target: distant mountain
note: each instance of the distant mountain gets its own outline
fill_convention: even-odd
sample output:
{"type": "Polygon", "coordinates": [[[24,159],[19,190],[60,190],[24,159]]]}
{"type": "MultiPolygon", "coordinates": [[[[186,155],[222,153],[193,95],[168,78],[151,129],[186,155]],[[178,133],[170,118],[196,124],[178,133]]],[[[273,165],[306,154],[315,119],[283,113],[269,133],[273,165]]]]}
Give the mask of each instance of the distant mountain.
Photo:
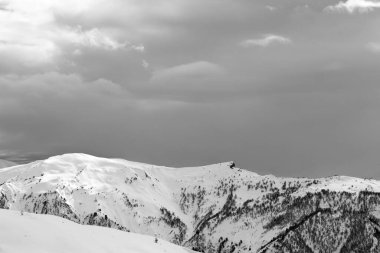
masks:
{"type": "Polygon", "coordinates": [[[122,252],[135,253],[190,253],[191,251],[165,241],[160,239],[156,244],[154,238],[150,236],[122,232],[113,229],[90,226],[82,226],[67,220],[55,216],[25,213],[22,215],[18,212],[6,210],[0,210],[0,222],[1,226],[0,233],[0,252],[7,253],[22,253],[26,252],[31,253],[47,252],[56,253],[102,253],[106,252],[111,253],[118,253],[122,252]]]}
{"type": "Polygon", "coordinates": [[[17,165],[16,163],[9,161],[0,159],[0,169],[13,166],[17,165]]]}
{"type": "Polygon", "coordinates": [[[262,176],[255,173],[237,168],[233,162],[190,168],[171,168],[126,161],[121,159],[105,159],[82,154],[67,154],[53,157],[46,160],[4,169],[0,171],[0,208],[37,213],[57,215],[78,223],[110,227],[121,230],[150,235],[157,233],[159,237],[187,248],[205,252],[335,252],[380,252],[380,181],[340,176],[318,179],[294,178],[281,178],[270,175],[262,176]]]}

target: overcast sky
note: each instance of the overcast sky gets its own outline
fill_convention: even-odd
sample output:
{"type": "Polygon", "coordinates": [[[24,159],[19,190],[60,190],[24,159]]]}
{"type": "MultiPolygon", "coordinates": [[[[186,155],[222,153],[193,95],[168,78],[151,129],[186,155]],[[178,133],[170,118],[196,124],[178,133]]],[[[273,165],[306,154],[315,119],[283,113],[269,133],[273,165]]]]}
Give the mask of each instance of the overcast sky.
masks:
{"type": "Polygon", "coordinates": [[[193,166],[234,160],[239,167],[265,174],[318,177],[336,174],[380,178],[380,1],[369,0],[160,0],[0,0],[0,158],[23,163],[57,154],[79,152],[108,157],[121,157],[130,160],[169,166],[193,166]]]}

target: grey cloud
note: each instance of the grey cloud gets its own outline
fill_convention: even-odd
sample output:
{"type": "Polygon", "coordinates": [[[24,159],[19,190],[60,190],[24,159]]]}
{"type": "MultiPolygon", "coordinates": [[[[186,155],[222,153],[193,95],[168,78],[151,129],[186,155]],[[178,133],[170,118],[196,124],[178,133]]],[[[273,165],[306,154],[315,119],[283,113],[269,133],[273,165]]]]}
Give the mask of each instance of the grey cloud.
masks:
{"type": "MultiPolygon", "coordinates": [[[[194,0],[164,1],[144,0],[50,1],[32,8],[21,0],[13,0],[14,6],[2,6],[14,9],[13,13],[1,12],[0,18],[7,32],[0,47],[0,148],[0,157],[20,161],[26,161],[66,152],[83,152],[106,157],[122,157],[132,160],[175,166],[188,166],[235,160],[239,166],[264,174],[269,173],[287,176],[323,176],[337,174],[378,177],[379,152],[378,117],[378,69],[380,58],[377,53],[378,31],[378,18],[375,11],[366,15],[337,15],[323,11],[325,7],[337,5],[340,1],[330,0],[307,2],[303,0],[267,1],[194,0]],[[264,34],[279,35],[294,42],[288,45],[244,48],[236,45],[250,39],[252,44],[266,45],[264,34]],[[15,15],[28,21],[20,25],[3,15],[15,15]]],[[[280,37],[266,42],[281,42],[280,37]]]]}
{"type": "Polygon", "coordinates": [[[272,34],[266,34],[260,38],[254,39],[248,39],[241,42],[240,45],[244,47],[258,46],[262,47],[266,47],[272,44],[289,44],[292,42],[291,39],[283,36],[272,34]]]}
{"type": "MultiPolygon", "coordinates": [[[[9,76],[0,78],[0,87],[2,91],[0,95],[0,135],[7,137],[2,140],[0,149],[5,149],[16,154],[12,160],[22,160],[24,156],[31,157],[41,157],[45,154],[51,154],[63,148],[77,150],[82,146],[90,145],[83,150],[91,151],[92,139],[101,139],[118,127],[114,124],[122,122],[124,127],[128,119],[123,116],[121,121],[114,112],[128,114],[134,107],[138,107],[128,92],[118,85],[106,80],[86,81],[76,75],[65,75],[57,73],[48,73],[26,77],[9,76]]],[[[117,133],[124,134],[120,128],[117,133]]]]}
{"type": "Polygon", "coordinates": [[[376,53],[380,53],[380,43],[373,42],[369,42],[371,43],[368,43],[368,48],[372,51],[376,53]]]}
{"type": "Polygon", "coordinates": [[[357,12],[362,13],[366,13],[374,10],[378,8],[380,8],[380,2],[376,1],[364,0],[346,0],[345,2],[341,1],[337,4],[335,5],[331,5],[325,8],[325,11],[332,12],[345,12],[353,14],[353,13],[357,12]]]}
{"type": "Polygon", "coordinates": [[[158,83],[174,81],[181,81],[181,79],[186,79],[191,78],[199,79],[206,78],[209,76],[217,76],[223,73],[222,68],[215,64],[208,62],[203,61],[195,62],[158,70],[153,73],[152,80],[153,83],[158,83]]]}

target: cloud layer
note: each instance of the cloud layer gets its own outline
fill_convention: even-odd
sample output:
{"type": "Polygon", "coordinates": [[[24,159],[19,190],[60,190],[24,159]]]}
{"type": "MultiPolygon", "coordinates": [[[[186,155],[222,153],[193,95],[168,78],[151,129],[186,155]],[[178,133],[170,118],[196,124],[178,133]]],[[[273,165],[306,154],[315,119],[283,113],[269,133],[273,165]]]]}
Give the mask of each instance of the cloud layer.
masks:
{"type": "Polygon", "coordinates": [[[88,0],[78,1],[38,0],[33,2],[18,0],[0,1],[0,157],[20,162],[24,162],[66,152],[81,152],[173,166],[188,166],[235,160],[239,166],[264,174],[269,173],[288,176],[320,176],[343,174],[380,177],[378,170],[380,144],[378,112],[379,102],[378,74],[379,56],[378,1],[360,0],[292,1],[194,0],[162,1],[144,0],[88,0]],[[341,15],[359,13],[363,15],[341,15]]]}
{"type": "Polygon", "coordinates": [[[258,46],[262,47],[266,47],[273,44],[289,44],[291,43],[291,39],[278,35],[271,34],[267,34],[258,39],[249,39],[242,42],[241,41],[241,46],[245,47],[258,46]]]}
{"type": "Polygon", "coordinates": [[[325,9],[328,11],[347,12],[352,14],[353,13],[357,12],[362,13],[366,13],[374,10],[378,8],[380,8],[380,2],[376,1],[362,0],[348,0],[344,2],[342,1],[341,0],[338,4],[329,6],[325,9]]]}

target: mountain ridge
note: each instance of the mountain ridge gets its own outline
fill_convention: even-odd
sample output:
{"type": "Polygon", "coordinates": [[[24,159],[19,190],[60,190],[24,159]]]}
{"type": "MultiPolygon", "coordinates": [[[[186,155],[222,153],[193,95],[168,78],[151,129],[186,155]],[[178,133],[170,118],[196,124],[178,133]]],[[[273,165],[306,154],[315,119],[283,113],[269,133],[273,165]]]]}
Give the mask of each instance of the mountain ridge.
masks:
{"type": "MultiPolygon", "coordinates": [[[[159,237],[180,245],[196,250],[207,252],[262,252],[264,244],[266,252],[288,252],[276,249],[280,237],[281,245],[301,248],[306,252],[336,252],[328,249],[337,249],[353,242],[349,235],[354,228],[352,224],[360,224],[364,235],[376,230],[374,223],[379,224],[380,182],[372,179],[363,179],[343,176],[314,179],[304,178],[286,178],[269,175],[262,175],[235,167],[235,162],[229,162],[197,167],[172,168],[128,161],[121,159],[100,158],[84,154],[75,153],[58,156],[26,164],[0,170],[0,208],[37,213],[53,214],[83,224],[97,225],[144,234],[152,235],[157,233],[159,237]],[[334,239],[335,245],[329,244],[313,234],[326,233],[327,238],[334,236],[325,228],[343,233],[334,239]]],[[[373,248],[373,252],[380,248],[377,241],[361,240],[373,248]]],[[[347,246],[352,252],[352,247],[347,246]]]]}

